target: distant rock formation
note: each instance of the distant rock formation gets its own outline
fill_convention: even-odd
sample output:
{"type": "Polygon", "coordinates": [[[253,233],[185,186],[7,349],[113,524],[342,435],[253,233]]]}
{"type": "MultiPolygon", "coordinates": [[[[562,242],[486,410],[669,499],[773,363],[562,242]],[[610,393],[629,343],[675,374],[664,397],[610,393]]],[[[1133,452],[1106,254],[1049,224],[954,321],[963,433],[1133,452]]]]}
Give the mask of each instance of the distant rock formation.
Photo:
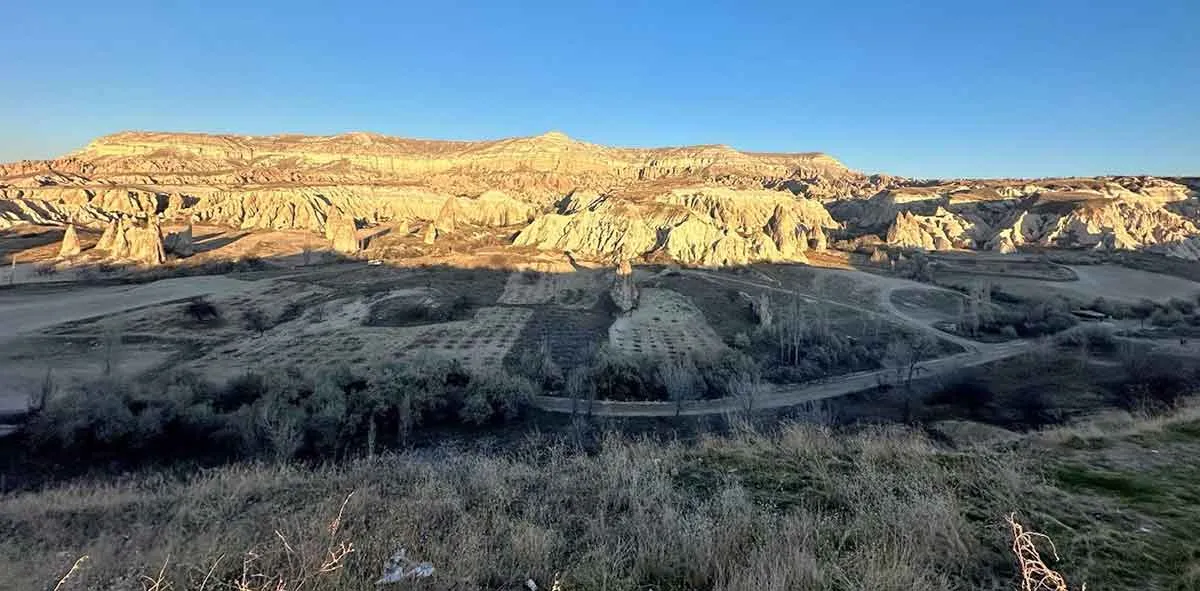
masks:
{"type": "Polygon", "coordinates": [[[195,255],[195,246],[193,240],[193,227],[190,222],[182,231],[167,234],[163,241],[164,245],[164,249],[168,252],[181,257],[189,257],[195,255]]]}
{"type": "Polygon", "coordinates": [[[115,218],[107,223],[103,232],[95,247],[96,250],[112,252],[117,243],[117,237],[120,232],[120,218],[115,218]]]}
{"type": "Polygon", "coordinates": [[[156,218],[140,221],[127,217],[121,217],[112,221],[106,228],[95,248],[104,253],[109,260],[129,260],[148,265],[162,264],[166,258],[161,229],[156,218]]]}
{"type": "Polygon", "coordinates": [[[825,251],[828,247],[828,238],[823,228],[819,225],[813,228],[809,237],[809,241],[812,249],[816,251],[825,251]]]}
{"type": "Polygon", "coordinates": [[[156,217],[143,223],[133,222],[128,226],[125,233],[128,251],[122,256],[147,265],[157,265],[163,263],[166,258],[161,229],[156,217]]]}
{"type": "MultiPolygon", "coordinates": [[[[301,230],[322,233],[343,252],[356,252],[360,246],[341,219],[369,226],[419,222],[427,224],[425,244],[464,227],[511,228],[517,246],[566,251],[595,262],[650,257],[692,265],[738,265],[764,261],[802,261],[837,236],[840,247],[857,248],[869,235],[901,248],[1017,250],[1025,246],[1111,250],[1135,249],[1195,260],[1200,236],[1200,179],[1121,176],[1082,178],[927,181],[857,173],[823,153],[766,154],[742,152],[723,145],[646,149],[609,147],[578,141],[560,133],[480,142],[442,142],[357,133],[325,137],[289,135],[252,136],[128,132],[98,138],[81,150],[53,160],[28,160],[0,165],[0,230],[20,224],[106,226],[99,251],[129,252],[128,218],[160,219],[167,223],[188,219],[242,229],[301,230]]],[[[171,253],[187,249],[168,236],[171,253]]]]}
{"type": "Polygon", "coordinates": [[[455,232],[461,216],[457,199],[453,197],[449,197],[445,201],[433,222],[433,225],[438,233],[451,233],[455,232]]]}
{"type": "Polygon", "coordinates": [[[722,188],[694,188],[647,195],[636,200],[608,198],[566,203],[559,209],[571,213],[542,215],[522,230],[515,239],[515,245],[567,251],[582,257],[623,259],[659,255],[684,264],[711,266],[742,265],[759,261],[803,261],[807,238],[802,238],[797,230],[802,224],[814,227],[836,224],[819,202],[778,191],[741,191],[722,188]]]}
{"type": "Polygon", "coordinates": [[[622,260],[617,267],[610,291],[611,300],[621,312],[626,313],[637,307],[639,292],[633,277],[632,268],[628,260],[622,260]]]}
{"type": "Polygon", "coordinates": [[[886,243],[893,246],[916,248],[927,250],[949,250],[955,248],[973,248],[976,225],[940,207],[932,215],[924,216],[905,211],[899,212],[886,234],[886,243]]]}
{"type": "Polygon", "coordinates": [[[781,204],[776,207],[765,229],[773,241],[781,257],[791,260],[804,259],[804,252],[808,246],[806,233],[804,240],[797,237],[800,230],[798,220],[792,209],[781,204]]]}
{"type": "Polygon", "coordinates": [[[361,243],[357,236],[357,228],[354,218],[343,215],[337,208],[332,208],[326,221],[325,234],[335,251],[345,254],[357,254],[361,249],[361,243]]]}
{"type": "Polygon", "coordinates": [[[82,249],[74,224],[67,224],[59,251],[58,258],[68,258],[78,255],[82,249]]]}

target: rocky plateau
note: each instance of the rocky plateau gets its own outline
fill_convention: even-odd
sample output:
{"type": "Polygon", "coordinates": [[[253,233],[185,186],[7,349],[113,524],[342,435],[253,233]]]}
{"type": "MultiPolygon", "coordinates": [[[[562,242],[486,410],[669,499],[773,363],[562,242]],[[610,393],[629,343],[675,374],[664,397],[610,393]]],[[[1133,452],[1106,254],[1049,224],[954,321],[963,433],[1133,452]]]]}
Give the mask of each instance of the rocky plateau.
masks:
{"type": "Polygon", "coordinates": [[[277,135],[260,137],[177,133],[125,132],[99,138],[78,151],[53,160],[29,160],[0,165],[0,231],[23,224],[69,227],[61,258],[81,255],[76,227],[105,231],[97,248],[109,258],[152,264],[194,253],[190,222],[213,224],[244,230],[304,230],[323,237],[334,250],[355,257],[368,245],[359,231],[388,226],[431,250],[473,229],[494,229],[512,249],[565,252],[573,257],[615,264],[640,259],[662,259],[690,265],[722,266],[761,261],[804,261],[833,242],[868,237],[897,248],[1010,252],[1032,248],[1144,250],[1192,260],[1200,259],[1200,179],[1138,176],[1051,179],[925,180],[856,172],[824,153],[750,153],[719,145],[648,149],[607,147],[575,140],[559,133],[481,142],[414,140],[364,133],[324,136],[277,135]],[[160,225],[187,221],[187,231],[163,235],[160,225]]]}

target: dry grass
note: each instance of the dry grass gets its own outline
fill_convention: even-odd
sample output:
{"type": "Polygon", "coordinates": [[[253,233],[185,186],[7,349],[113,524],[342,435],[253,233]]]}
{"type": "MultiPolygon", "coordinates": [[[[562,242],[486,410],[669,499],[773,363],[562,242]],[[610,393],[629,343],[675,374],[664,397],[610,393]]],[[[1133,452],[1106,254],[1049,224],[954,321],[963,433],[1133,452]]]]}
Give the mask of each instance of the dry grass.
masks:
{"type": "MultiPolygon", "coordinates": [[[[242,465],[203,472],[181,480],[154,473],[98,483],[82,482],[0,499],[0,589],[32,589],[60,579],[68,557],[87,555],[91,559],[73,569],[59,589],[235,590],[364,589],[376,582],[385,563],[402,547],[405,569],[426,562],[434,567],[430,577],[404,584],[426,589],[522,589],[532,579],[540,589],[870,589],[875,590],[1018,589],[1041,557],[1021,542],[1014,560],[1013,526],[1002,517],[1015,512],[1051,529],[1063,553],[1062,569],[1080,580],[1122,582],[1135,565],[1146,589],[1183,589],[1200,571],[1185,555],[1146,573],[1145,553],[1180,544],[1179,538],[1127,538],[1127,508],[1057,487],[1044,473],[1077,452],[1057,436],[1034,436],[1005,451],[985,448],[956,451],[937,447],[917,432],[899,428],[873,428],[846,435],[820,426],[794,424],[767,435],[748,428],[684,445],[609,436],[593,457],[536,435],[498,455],[451,448],[417,451],[313,469],[293,466],[242,465]],[[1127,559],[1107,548],[1115,540],[1130,551],[1127,559]]],[[[1156,419],[1143,424],[1177,438],[1195,429],[1195,421],[1156,419]]],[[[1032,542],[1032,534],[1020,529],[1017,541],[1032,542]]]]}
{"type": "Polygon", "coordinates": [[[378,579],[382,564],[400,547],[436,567],[422,589],[518,589],[527,581],[559,581],[560,589],[790,589],[820,586],[833,589],[939,589],[994,577],[987,566],[1003,549],[997,522],[979,525],[969,519],[959,478],[978,488],[999,489],[1007,462],[992,457],[958,471],[937,467],[941,454],[917,434],[880,430],[845,438],[812,426],[794,425],[771,437],[745,430],[730,439],[709,438],[694,446],[609,438],[594,458],[538,438],[502,456],[444,450],[408,453],[318,469],[245,465],[210,471],[180,482],[154,474],[98,485],[86,483],[0,498],[0,570],[12,574],[0,588],[27,588],[59,577],[57,551],[93,557],[65,589],[104,589],[144,582],[159,589],[359,589],[378,579]],[[332,529],[328,524],[334,498],[347,498],[332,529]]]}

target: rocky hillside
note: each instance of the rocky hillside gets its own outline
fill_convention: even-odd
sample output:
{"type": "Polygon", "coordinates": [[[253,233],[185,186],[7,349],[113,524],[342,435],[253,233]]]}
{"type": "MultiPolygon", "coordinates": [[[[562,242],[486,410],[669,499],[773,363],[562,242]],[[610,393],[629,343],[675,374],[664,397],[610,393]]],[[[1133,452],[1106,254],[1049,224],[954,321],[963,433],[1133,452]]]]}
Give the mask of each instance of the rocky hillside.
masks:
{"type": "Polygon", "coordinates": [[[411,233],[428,246],[469,227],[506,228],[514,247],[570,252],[573,256],[609,262],[651,256],[689,264],[726,265],[758,261],[804,261],[808,250],[825,248],[830,239],[875,234],[894,246],[930,249],[988,249],[1008,252],[1027,246],[1158,250],[1172,256],[1195,258],[1199,253],[1197,185],[1186,180],[1137,177],[1077,179],[928,182],[854,172],[830,156],[818,153],[774,154],[741,152],[724,145],[645,149],[608,147],[577,141],[559,133],[481,142],[415,140],[362,133],[328,136],[249,136],[128,132],[99,138],[79,151],[54,160],[0,164],[0,229],[21,223],[107,227],[125,218],[141,221],[134,228],[156,221],[189,220],[247,229],[300,229],[327,236],[342,235],[340,250],[351,252],[356,241],[345,229],[389,225],[411,233]]]}

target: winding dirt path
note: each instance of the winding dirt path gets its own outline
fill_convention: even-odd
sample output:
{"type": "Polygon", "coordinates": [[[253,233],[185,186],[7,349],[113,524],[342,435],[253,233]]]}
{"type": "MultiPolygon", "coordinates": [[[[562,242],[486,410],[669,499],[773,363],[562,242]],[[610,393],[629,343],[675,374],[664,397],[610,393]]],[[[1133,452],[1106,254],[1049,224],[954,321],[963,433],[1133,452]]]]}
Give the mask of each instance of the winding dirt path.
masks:
{"type": "MultiPolygon", "coordinates": [[[[750,401],[734,398],[686,402],[680,410],[672,402],[642,402],[596,401],[591,404],[590,414],[594,416],[640,418],[717,415],[745,411],[748,404],[752,410],[785,408],[866,391],[882,385],[898,383],[897,370],[881,369],[838,376],[820,381],[803,384],[771,387],[750,401]]],[[[891,293],[901,288],[945,289],[902,279],[872,276],[882,288],[877,296],[885,312],[821,298],[780,287],[737,278],[719,276],[702,271],[684,271],[690,274],[717,283],[748,285],[762,289],[792,294],[808,301],[820,301],[899,322],[963,346],[963,353],[921,362],[917,367],[917,376],[922,379],[947,374],[965,368],[983,365],[1028,352],[1036,344],[1032,340],[1018,340],[996,344],[981,343],[945,333],[903,312],[891,300],[891,293]]],[[[534,399],[533,405],[540,410],[560,413],[585,412],[586,403],[577,404],[569,398],[541,396],[534,399]]]]}

